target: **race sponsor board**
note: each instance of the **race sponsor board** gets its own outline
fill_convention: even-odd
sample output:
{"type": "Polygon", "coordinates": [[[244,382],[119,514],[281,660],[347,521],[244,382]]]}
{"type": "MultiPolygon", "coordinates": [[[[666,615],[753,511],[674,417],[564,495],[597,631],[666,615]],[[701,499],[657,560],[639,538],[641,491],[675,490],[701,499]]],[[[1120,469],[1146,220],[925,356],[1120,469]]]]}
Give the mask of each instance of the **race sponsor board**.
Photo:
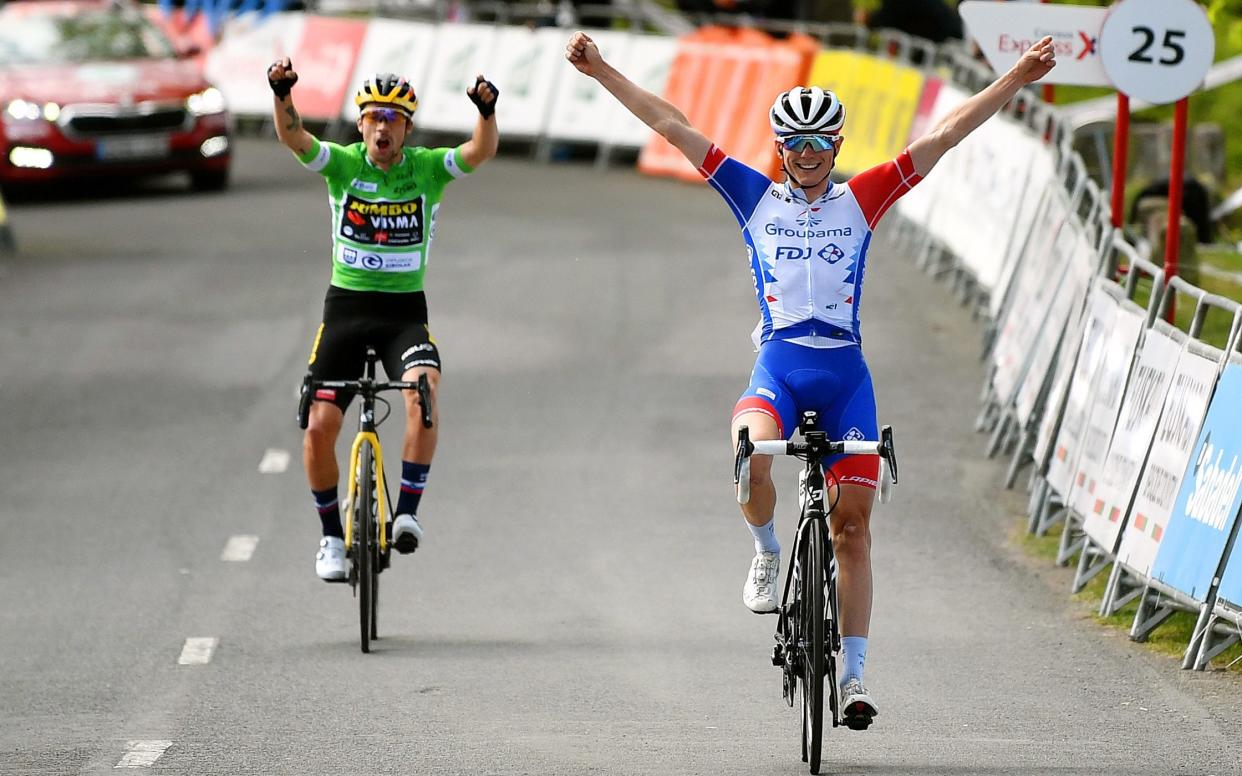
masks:
{"type": "Polygon", "coordinates": [[[530,29],[524,26],[501,27],[496,37],[493,58],[487,67],[491,77],[503,94],[503,127],[506,134],[513,136],[538,136],[545,130],[556,83],[561,79],[579,75],[564,61],[565,31],[555,28],[530,29]]]}
{"type": "MultiPolygon", "coordinates": [[[[633,34],[622,56],[627,76],[636,84],[654,94],[664,94],[677,49],[676,39],[668,36],[633,34]]],[[[613,145],[630,148],[641,148],[649,141],[653,133],[650,128],[617,101],[608,95],[613,108],[604,138],[613,145]]]]}
{"type": "Polygon", "coordinates": [[[1046,478],[1049,485],[1057,494],[1068,495],[1079,453],[1081,439],[1091,406],[1091,398],[1104,349],[1119,309],[1119,302],[1099,286],[1102,281],[1098,280],[1089,293],[1087,323],[1084,327],[1081,343],[1070,380],[1060,427],[1056,434],[1046,478]]]}
{"type": "Polygon", "coordinates": [[[304,118],[319,119],[336,119],[339,115],[339,108],[346,92],[350,90],[350,78],[368,28],[367,22],[355,19],[334,18],[310,15],[306,19],[300,42],[292,59],[299,77],[293,96],[297,110],[304,118]]]}
{"type": "Polygon", "coordinates": [[[1182,481],[1169,523],[1151,571],[1152,577],[1198,601],[1205,599],[1219,569],[1227,543],[1233,531],[1242,502],[1242,363],[1227,364],[1216,388],[1182,481]]]}
{"type": "MultiPolygon", "coordinates": [[[[901,216],[925,228],[930,227],[933,203],[938,203],[937,189],[941,176],[935,174],[922,182],[897,200],[896,207],[901,216]]],[[[933,126],[932,121],[936,113],[937,106],[941,104],[941,94],[948,88],[940,78],[932,76],[926,78],[922,94],[919,101],[907,140],[907,145],[923,135],[933,126]]],[[[958,104],[969,95],[956,89],[958,104]]]]}
{"type": "Polygon", "coordinates": [[[1034,412],[1041,393],[1058,353],[1072,354],[1072,346],[1066,344],[1067,338],[1079,334],[1087,290],[1095,273],[1098,256],[1080,229],[1077,235],[1072,255],[1065,269],[1065,278],[1061,288],[1052,301],[1045,326],[1040,328],[1031,349],[1030,362],[1017,390],[1014,400],[1015,414],[1020,428],[1026,428],[1034,412]]]}
{"type": "Polygon", "coordinates": [[[393,72],[401,74],[408,79],[420,101],[420,109],[415,112],[413,120],[417,126],[427,112],[421,109],[427,89],[428,72],[434,49],[437,25],[391,19],[375,19],[369,24],[341,104],[341,116],[352,123],[356,120],[359,112],[354,99],[364,82],[382,72],[393,72]]]}
{"type": "MultiPolygon", "coordinates": [[[[295,55],[301,39],[306,17],[299,13],[280,13],[265,17],[251,14],[229,19],[223,26],[220,41],[206,56],[205,76],[223,92],[232,112],[243,115],[271,115],[273,108],[273,96],[266,79],[267,68],[278,58],[295,55]]],[[[296,86],[293,95],[296,104],[300,93],[296,86]]],[[[298,71],[302,63],[294,61],[294,71],[298,71]]]]}
{"type": "Polygon", "coordinates": [[[1185,348],[1178,361],[1154,433],[1148,457],[1139,479],[1129,519],[1124,525],[1117,561],[1141,575],[1148,575],[1167,528],[1174,504],[1215,384],[1219,366],[1217,361],[1185,348]]]}
{"type": "MultiPolygon", "coordinates": [[[[437,27],[435,35],[436,49],[427,76],[425,93],[420,95],[420,126],[431,130],[467,133],[471,132],[479,115],[477,109],[467,96],[466,90],[475,84],[476,75],[482,74],[492,79],[500,90],[502,100],[505,92],[504,80],[500,75],[488,73],[494,57],[499,28],[491,25],[467,24],[442,24],[437,27]]],[[[498,106],[503,112],[503,101],[498,106]]]]}
{"type": "Polygon", "coordinates": [[[1084,530],[1097,545],[1111,552],[1115,550],[1155,430],[1180,353],[1182,345],[1157,326],[1147,330],[1133,367],[1117,422],[1090,509],[1085,514],[1084,530]]]}
{"type": "Polygon", "coordinates": [[[1087,515],[1094,502],[1104,461],[1115,426],[1138,343],[1144,324],[1144,313],[1124,303],[1117,313],[1096,376],[1090,411],[1080,446],[1080,451],[1068,502],[1081,515],[1087,515]]]}
{"type": "MultiPolygon", "coordinates": [[[[602,141],[610,134],[614,122],[621,112],[629,113],[598,81],[575,70],[559,80],[555,86],[547,132],[548,138],[581,142],[602,141]]],[[[590,29],[585,31],[596,44],[602,57],[623,72],[627,72],[624,65],[634,37],[624,32],[590,29]]]]}
{"type": "Polygon", "coordinates": [[[1110,82],[1100,55],[1099,36],[1109,9],[1086,6],[998,3],[990,0],[964,0],[958,9],[969,33],[976,42],[991,67],[998,73],[1007,72],[1030,47],[1046,36],[1051,35],[1058,65],[1042,80],[1046,83],[1091,86],[1109,86],[1110,82]]]}
{"type": "Polygon", "coordinates": [[[1004,293],[1019,265],[1021,257],[1029,241],[1038,240],[1043,236],[1034,230],[1043,197],[1039,192],[1049,192],[1054,186],[1057,169],[1051,146],[1029,132],[1023,132],[1013,148],[1016,154],[1026,155],[1030,160],[1027,176],[1020,186],[1021,195],[1014,215],[1013,226],[1004,243],[1006,247],[989,298],[989,308],[993,320],[999,316],[1006,298],[1004,293]]]}

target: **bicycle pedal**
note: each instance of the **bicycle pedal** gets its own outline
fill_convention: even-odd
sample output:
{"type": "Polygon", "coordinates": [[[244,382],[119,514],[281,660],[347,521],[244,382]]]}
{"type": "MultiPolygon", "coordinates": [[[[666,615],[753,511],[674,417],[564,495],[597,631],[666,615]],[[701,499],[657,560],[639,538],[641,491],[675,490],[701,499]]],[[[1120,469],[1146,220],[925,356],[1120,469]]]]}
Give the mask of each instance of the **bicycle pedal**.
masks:
{"type": "Polygon", "coordinates": [[[843,722],[849,729],[859,731],[868,729],[872,723],[874,715],[869,712],[865,704],[859,703],[854,703],[851,707],[846,709],[843,715],[843,722]]]}

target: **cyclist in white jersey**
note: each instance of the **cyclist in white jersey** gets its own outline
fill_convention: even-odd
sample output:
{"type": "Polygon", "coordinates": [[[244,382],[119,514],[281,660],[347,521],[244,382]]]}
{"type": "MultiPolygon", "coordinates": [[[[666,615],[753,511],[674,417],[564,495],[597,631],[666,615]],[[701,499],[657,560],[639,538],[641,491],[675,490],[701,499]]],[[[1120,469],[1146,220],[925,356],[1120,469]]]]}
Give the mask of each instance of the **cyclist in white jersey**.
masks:
{"type": "MultiPolygon", "coordinates": [[[[603,60],[590,36],[577,31],[568,42],[566,57],[579,71],[594,78],[638,118],[676,147],[723,196],[742,228],[761,316],[753,338],[759,351],[750,385],[735,407],[730,439],[736,440],[738,426],[749,426],[751,440],[788,438],[803,410],[819,410],[822,428],[836,439],[876,439],[874,392],[862,353],[858,312],[867,252],[873,229],[889,206],[931,171],[940,158],[1014,97],[1021,88],[1044,77],[1056,65],[1051,36],[1029,48],[1011,70],[968,99],[894,159],[836,185],[829,178],[844,141],[845,108],[830,90],[797,87],[779,95],[768,114],[786,180],[779,183],[731,158],[697,130],[675,106],[636,85],[603,60]]],[[[872,600],[870,516],[879,469],[875,456],[854,456],[827,462],[839,500],[830,522],[837,561],[843,636],[842,707],[847,715],[874,717],[877,707],[862,683],[872,600]]],[[[771,457],[755,456],[751,466],[751,499],[741,510],[753,536],[756,550],[743,592],[744,604],[757,614],[776,610],[780,547],[774,532],[775,489],[770,476],[771,457]]]]}

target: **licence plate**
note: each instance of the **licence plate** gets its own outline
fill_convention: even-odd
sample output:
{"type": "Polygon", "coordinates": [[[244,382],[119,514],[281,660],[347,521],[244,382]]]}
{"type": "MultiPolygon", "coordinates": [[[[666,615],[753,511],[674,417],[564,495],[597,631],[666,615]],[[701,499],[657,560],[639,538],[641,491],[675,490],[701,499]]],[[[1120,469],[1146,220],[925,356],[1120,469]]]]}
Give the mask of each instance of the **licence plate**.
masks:
{"type": "Polygon", "coordinates": [[[137,135],[104,139],[98,141],[96,147],[97,158],[104,160],[120,160],[153,159],[163,158],[169,156],[169,137],[165,135],[137,135]]]}

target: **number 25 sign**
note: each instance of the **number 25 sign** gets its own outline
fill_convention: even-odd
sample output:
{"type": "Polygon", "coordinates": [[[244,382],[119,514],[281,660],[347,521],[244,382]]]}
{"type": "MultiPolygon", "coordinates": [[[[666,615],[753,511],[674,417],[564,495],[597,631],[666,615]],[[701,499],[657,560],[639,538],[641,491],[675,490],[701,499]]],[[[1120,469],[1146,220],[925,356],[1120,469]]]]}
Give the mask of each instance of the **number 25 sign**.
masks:
{"type": "Polygon", "coordinates": [[[1168,104],[1187,96],[1197,89],[1210,69],[1215,53],[1214,34],[1204,11],[1194,0],[1123,0],[1110,9],[1100,36],[1100,52],[1107,75],[1120,92],[1153,104],[1168,104]]]}

